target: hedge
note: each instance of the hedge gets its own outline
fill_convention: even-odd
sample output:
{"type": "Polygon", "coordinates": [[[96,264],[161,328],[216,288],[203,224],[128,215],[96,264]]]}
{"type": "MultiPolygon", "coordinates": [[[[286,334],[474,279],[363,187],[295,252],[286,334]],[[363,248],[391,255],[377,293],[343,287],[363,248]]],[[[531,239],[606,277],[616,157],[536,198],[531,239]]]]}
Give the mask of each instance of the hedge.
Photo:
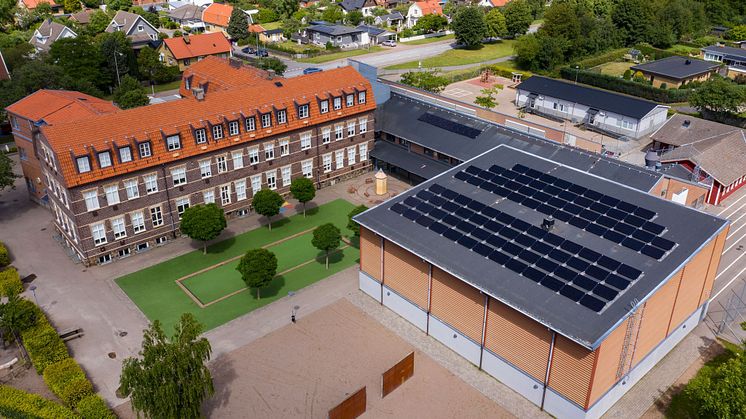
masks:
{"type": "Polygon", "coordinates": [[[565,67],[560,70],[561,77],[568,80],[575,80],[577,76],[577,82],[605,89],[614,91],[663,103],[675,103],[687,101],[691,90],[687,89],[670,89],[666,90],[653,87],[653,86],[623,79],[615,76],[584,70],[578,70],[569,67],[565,67]]]}
{"type": "Polygon", "coordinates": [[[75,407],[80,400],[94,393],[92,385],[87,379],[83,370],[76,362],[73,358],[68,358],[50,365],[44,370],[43,375],[44,380],[52,391],[66,404],[71,407],[75,407]]]}
{"type": "Polygon", "coordinates": [[[577,65],[582,69],[595,67],[608,62],[617,61],[623,58],[625,54],[629,53],[630,48],[620,48],[598,55],[593,56],[579,61],[571,65],[572,69],[577,65]]]}
{"type": "Polygon", "coordinates": [[[61,405],[37,395],[28,393],[5,385],[0,385],[0,416],[12,419],[25,419],[29,418],[48,419],[70,418],[71,419],[80,418],[73,411],[61,405]]]}
{"type": "Polygon", "coordinates": [[[0,297],[7,297],[13,295],[17,295],[23,292],[23,285],[21,281],[20,277],[16,269],[11,267],[0,272],[0,297]]]}
{"type": "Polygon", "coordinates": [[[489,69],[493,75],[501,76],[507,78],[512,78],[513,72],[522,73],[522,81],[532,76],[531,73],[527,71],[505,68],[498,65],[483,65],[483,66],[462,70],[456,70],[443,73],[442,76],[447,78],[452,83],[470,79],[481,75],[484,70],[489,69]]]}
{"type": "Polygon", "coordinates": [[[28,330],[21,333],[22,338],[24,345],[27,350],[33,364],[39,374],[42,374],[47,367],[59,361],[69,358],[69,354],[67,348],[55,329],[48,322],[45,317],[37,326],[33,327],[28,330]]]}
{"type": "Polygon", "coordinates": [[[104,400],[100,396],[93,394],[82,398],[78,403],[77,408],[78,414],[84,419],[115,419],[116,417],[110,410],[104,400]]]}
{"type": "Polygon", "coordinates": [[[4,268],[10,264],[10,256],[9,251],[7,247],[4,243],[0,242],[0,268],[4,268]]]}

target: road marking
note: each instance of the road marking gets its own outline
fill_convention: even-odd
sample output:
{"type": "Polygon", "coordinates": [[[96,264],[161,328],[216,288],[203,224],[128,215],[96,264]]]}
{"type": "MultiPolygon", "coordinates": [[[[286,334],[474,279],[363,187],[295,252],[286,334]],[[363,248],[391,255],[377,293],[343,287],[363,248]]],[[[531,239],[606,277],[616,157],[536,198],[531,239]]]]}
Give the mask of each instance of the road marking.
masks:
{"type": "Polygon", "coordinates": [[[746,272],[746,267],[745,267],[737,274],[722,288],[713,296],[710,297],[710,300],[714,300],[716,298],[724,291],[729,288],[732,283],[739,279],[741,275],[745,272],[746,272]]]}
{"type": "Polygon", "coordinates": [[[742,253],[744,254],[739,255],[733,262],[717,274],[715,279],[717,280],[721,275],[722,275],[729,269],[745,255],[746,255],[746,253],[742,253]]]}
{"type": "MultiPolygon", "coordinates": [[[[733,202],[716,215],[721,216],[723,213],[727,211],[733,206],[743,199],[746,198],[746,194],[740,197],[740,198],[733,202]]],[[[738,208],[743,208],[743,207],[745,204],[738,208]]]]}

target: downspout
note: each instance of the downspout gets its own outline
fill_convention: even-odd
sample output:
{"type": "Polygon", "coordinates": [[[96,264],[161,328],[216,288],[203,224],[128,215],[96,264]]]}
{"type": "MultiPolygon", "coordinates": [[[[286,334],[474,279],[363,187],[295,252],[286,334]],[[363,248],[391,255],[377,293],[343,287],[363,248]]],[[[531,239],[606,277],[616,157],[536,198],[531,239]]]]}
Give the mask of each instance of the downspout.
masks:
{"type": "Polygon", "coordinates": [[[428,277],[428,297],[427,302],[426,325],[426,335],[430,336],[429,335],[429,324],[431,309],[431,301],[432,281],[432,271],[433,269],[432,264],[428,264],[429,268],[428,277]]]}
{"type": "Polygon", "coordinates": [[[556,337],[556,332],[552,331],[552,336],[548,358],[543,388],[543,390],[540,408],[543,412],[544,408],[545,398],[548,386],[548,382],[550,374],[552,363],[553,353],[556,337]]]}
{"type": "Polygon", "coordinates": [[[484,293],[485,299],[482,330],[481,341],[480,348],[481,346],[479,365],[479,369],[482,370],[483,355],[485,348],[486,334],[487,318],[489,303],[489,296],[484,293]]]}
{"type": "Polygon", "coordinates": [[[381,250],[380,255],[381,277],[381,287],[380,304],[383,305],[383,297],[385,277],[384,270],[384,264],[385,244],[385,240],[383,236],[379,236],[381,245],[380,246],[381,250]]]}
{"type": "Polygon", "coordinates": [[[169,213],[169,217],[171,222],[172,230],[172,234],[173,238],[176,238],[176,229],[172,209],[171,200],[169,192],[168,182],[166,180],[167,178],[165,170],[165,166],[161,163],[161,168],[165,185],[164,189],[166,193],[167,200],[169,213]]]}
{"type": "MultiPolygon", "coordinates": [[[[320,159],[320,153],[319,146],[320,146],[318,133],[319,129],[318,125],[312,130],[313,134],[312,138],[316,144],[316,159],[315,157],[316,165],[316,185],[317,189],[320,188],[321,180],[320,176],[323,169],[321,160],[320,159]]],[[[309,107],[309,114],[310,112],[310,105],[309,107]]],[[[292,169],[291,172],[292,174],[292,169]]]]}

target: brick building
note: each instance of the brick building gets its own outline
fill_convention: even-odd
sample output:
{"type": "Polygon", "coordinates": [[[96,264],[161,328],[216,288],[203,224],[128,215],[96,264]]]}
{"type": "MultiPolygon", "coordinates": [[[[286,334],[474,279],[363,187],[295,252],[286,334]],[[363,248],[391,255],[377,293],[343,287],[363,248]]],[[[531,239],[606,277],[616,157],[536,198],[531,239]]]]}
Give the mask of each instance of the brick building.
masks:
{"type": "MultiPolygon", "coordinates": [[[[42,127],[37,138],[39,148],[48,152],[40,153],[42,174],[54,185],[49,196],[57,227],[77,256],[85,263],[105,263],[165,242],[178,233],[180,214],[189,206],[215,201],[230,218],[251,212],[251,196],[265,187],[286,194],[292,178],[303,176],[311,178],[321,187],[369,169],[368,152],[372,145],[374,100],[370,83],[350,66],[291,79],[256,79],[254,83],[223,90],[210,88],[213,79],[203,81],[194,96],[181,100],[126,110],[68,123],[55,124],[42,127]]],[[[243,69],[232,67],[228,60],[211,58],[213,67],[222,65],[228,75],[243,69]]]]}

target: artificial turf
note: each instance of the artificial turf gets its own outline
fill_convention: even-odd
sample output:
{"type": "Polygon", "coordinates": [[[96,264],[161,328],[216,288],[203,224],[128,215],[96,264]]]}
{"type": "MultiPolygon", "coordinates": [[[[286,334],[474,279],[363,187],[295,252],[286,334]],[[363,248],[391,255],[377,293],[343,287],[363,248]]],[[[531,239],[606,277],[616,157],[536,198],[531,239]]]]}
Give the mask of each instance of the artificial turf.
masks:
{"type": "MultiPolygon", "coordinates": [[[[329,270],[325,269],[322,259],[276,278],[271,285],[261,290],[261,299],[257,300],[254,291],[241,293],[201,309],[176,285],[175,280],[189,274],[242,254],[248,249],[261,247],[328,222],[334,223],[346,235],[350,234],[346,227],[348,213],[355,207],[352,203],[339,199],[307,211],[308,217],[297,215],[275,221],[271,232],[265,227],[258,228],[209,246],[207,256],[197,250],[119,278],[115,281],[150,320],[159,320],[169,333],[183,312],[191,312],[209,330],[280,298],[286,295],[288,291],[295,291],[351,266],[358,262],[358,252],[356,248],[347,248],[331,259],[329,270]]],[[[319,253],[310,243],[310,238],[304,235],[273,246],[272,250],[278,253],[278,272],[310,259],[319,253]]],[[[223,296],[235,288],[228,287],[214,293],[223,296]]],[[[229,263],[221,267],[230,272],[234,263],[229,263]]],[[[217,288],[226,286],[215,283],[217,288]]]]}

